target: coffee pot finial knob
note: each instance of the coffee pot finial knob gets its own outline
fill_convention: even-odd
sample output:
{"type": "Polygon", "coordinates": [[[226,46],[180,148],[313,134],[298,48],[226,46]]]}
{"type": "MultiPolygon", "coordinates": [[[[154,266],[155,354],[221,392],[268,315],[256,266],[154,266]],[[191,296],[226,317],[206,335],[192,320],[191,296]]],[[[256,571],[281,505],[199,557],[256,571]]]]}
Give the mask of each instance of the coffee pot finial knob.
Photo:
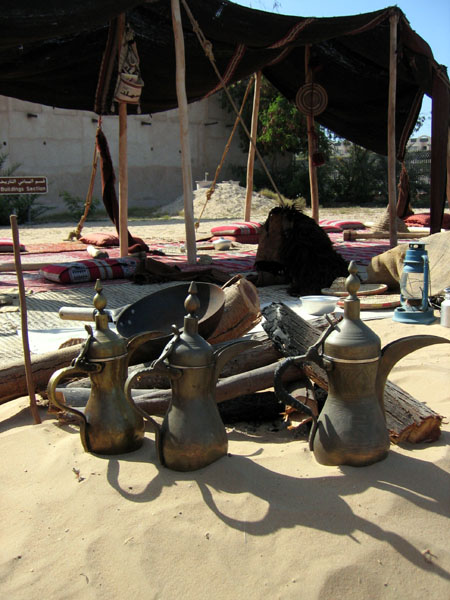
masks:
{"type": "Polygon", "coordinates": [[[190,317],[194,317],[196,312],[200,309],[200,301],[197,295],[197,287],[195,282],[191,282],[189,289],[189,293],[184,303],[185,310],[186,310],[190,317]]]}
{"type": "Polygon", "coordinates": [[[346,289],[349,295],[353,299],[357,299],[357,293],[360,287],[360,280],[357,275],[358,269],[355,261],[353,259],[348,266],[348,270],[350,274],[347,278],[345,284],[346,289]]]}
{"type": "Polygon", "coordinates": [[[96,309],[100,312],[103,311],[107,304],[107,300],[106,298],[102,293],[103,287],[100,279],[97,279],[96,283],[94,287],[96,294],[93,299],[93,304],[96,309]]]}

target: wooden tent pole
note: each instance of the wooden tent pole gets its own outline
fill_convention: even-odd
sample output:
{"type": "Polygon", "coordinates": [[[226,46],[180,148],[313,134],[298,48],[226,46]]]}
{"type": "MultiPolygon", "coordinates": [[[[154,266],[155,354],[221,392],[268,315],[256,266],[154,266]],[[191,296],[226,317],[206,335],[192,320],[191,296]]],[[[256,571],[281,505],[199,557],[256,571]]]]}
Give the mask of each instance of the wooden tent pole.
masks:
{"type": "Polygon", "coordinates": [[[448,130],[447,152],[447,177],[446,190],[447,202],[450,208],[450,126],[448,130]]]}
{"type": "Polygon", "coordinates": [[[244,213],[244,221],[249,221],[251,218],[251,207],[253,188],[254,165],[255,159],[255,151],[257,135],[258,118],[260,97],[261,81],[261,70],[254,74],[255,80],[251,128],[251,139],[249,147],[247,167],[246,192],[245,208],[244,213]]]}
{"type": "Polygon", "coordinates": [[[189,126],[188,107],[185,83],[185,58],[184,41],[179,0],[171,0],[172,21],[174,33],[176,61],[176,87],[179,111],[180,135],[181,146],[182,168],[183,191],[184,197],[184,212],[186,239],[187,262],[190,264],[196,264],[196,251],[195,230],[193,210],[193,193],[190,146],[189,137],[189,126]]]}
{"type": "Polygon", "coordinates": [[[121,101],[119,104],[119,233],[120,257],[128,256],[128,175],[127,152],[127,104],[121,101]]]}
{"type": "Polygon", "coordinates": [[[25,289],[20,254],[20,243],[16,215],[10,215],[10,222],[12,231],[14,255],[17,278],[18,283],[21,320],[22,340],[26,381],[28,393],[30,401],[30,408],[35,424],[40,424],[41,420],[36,403],[34,378],[32,373],[30,352],[28,334],[27,311],[25,289]]]}
{"type": "MultiPolygon", "coordinates": [[[[317,224],[319,220],[319,197],[318,190],[317,169],[313,163],[313,154],[315,150],[315,127],[314,116],[308,113],[306,117],[307,123],[308,147],[308,157],[309,171],[312,217],[317,224]]],[[[310,58],[310,46],[308,43],[305,47],[305,82],[309,84],[312,80],[312,74],[309,66],[310,58]]]]}
{"type": "Polygon", "coordinates": [[[397,238],[396,205],[397,201],[396,188],[396,147],[395,126],[397,75],[397,35],[398,15],[395,11],[390,17],[390,50],[389,73],[388,110],[388,125],[387,129],[388,137],[388,204],[389,216],[390,248],[397,245],[397,238]]]}
{"type": "MultiPolygon", "coordinates": [[[[127,104],[124,102],[119,102],[119,235],[120,257],[128,256],[128,175],[127,152],[127,104]]],[[[125,15],[123,14],[118,17],[118,56],[120,60],[120,55],[125,28],[125,15]]]]}

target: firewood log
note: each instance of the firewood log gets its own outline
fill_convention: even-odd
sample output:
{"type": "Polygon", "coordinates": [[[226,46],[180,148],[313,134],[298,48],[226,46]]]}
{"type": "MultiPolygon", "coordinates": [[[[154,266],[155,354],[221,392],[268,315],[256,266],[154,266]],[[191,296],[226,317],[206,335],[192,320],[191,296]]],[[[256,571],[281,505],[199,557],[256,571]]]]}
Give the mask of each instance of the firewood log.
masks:
{"type": "Polygon", "coordinates": [[[212,344],[214,344],[229,340],[236,339],[243,336],[260,322],[261,318],[259,299],[258,293],[256,288],[251,282],[239,275],[234,277],[222,287],[225,293],[225,300],[223,313],[219,322],[215,330],[207,340],[212,344]]]}
{"type": "MultiPolygon", "coordinates": [[[[68,366],[72,360],[79,354],[82,345],[73,345],[57,351],[31,356],[31,366],[36,392],[41,392],[45,390],[52,374],[58,369],[68,366]]],[[[0,372],[0,404],[8,401],[28,394],[26,380],[25,369],[23,360],[21,361],[13,361],[3,366],[0,372]]]]}
{"type": "MultiPolygon", "coordinates": [[[[225,401],[272,388],[274,375],[278,362],[225,378],[219,381],[216,387],[216,402],[220,403],[225,401]]],[[[139,389],[132,392],[134,402],[152,415],[163,416],[167,410],[171,397],[171,390],[145,390],[139,389]]],[[[71,406],[85,406],[91,391],[87,388],[58,387],[56,391],[62,394],[66,403],[71,406]]],[[[295,365],[286,370],[283,377],[284,382],[294,381],[302,378],[303,374],[300,368],[295,365]]]]}

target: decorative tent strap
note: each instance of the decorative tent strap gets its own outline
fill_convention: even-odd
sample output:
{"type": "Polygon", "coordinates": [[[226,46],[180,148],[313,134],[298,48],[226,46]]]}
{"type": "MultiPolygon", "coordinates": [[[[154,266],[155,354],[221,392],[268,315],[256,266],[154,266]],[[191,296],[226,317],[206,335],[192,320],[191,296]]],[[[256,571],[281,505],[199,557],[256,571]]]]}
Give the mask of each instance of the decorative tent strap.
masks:
{"type": "Polygon", "coordinates": [[[144,84],[141,75],[139,64],[140,63],[135,40],[134,33],[129,24],[126,24],[121,46],[119,60],[118,76],[114,93],[114,101],[138,105],[144,84]]]}
{"type": "Polygon", "coordinates": [[[247,127],[237,107],[215,62],[211,41],[207,40],[200,28],[199,24],[195,19],[186,1],[187,0],[181,0],[181,1],[191,23],[193,30],[196,34],[201,45],[213,68],[230,103],[250,142],[253,146],[256,154],[282,206],[283,200],[280,192],[274,181],[272,176],[247,127]]]}

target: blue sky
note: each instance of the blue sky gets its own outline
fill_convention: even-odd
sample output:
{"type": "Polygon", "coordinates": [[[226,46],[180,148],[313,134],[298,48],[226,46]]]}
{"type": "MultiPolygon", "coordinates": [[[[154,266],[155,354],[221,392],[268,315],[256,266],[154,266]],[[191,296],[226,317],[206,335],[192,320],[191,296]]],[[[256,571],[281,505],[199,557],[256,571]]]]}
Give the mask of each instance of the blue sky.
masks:
{"type": "MultiPolygon", "coordinates": [[[[314,4],[300,0],[278,0],[280,7],[275,11],[282,14],[323,17],[341,16],[374,11],[390,6],[396,5],[403,11],[411,26],[431,47],[435,60],[442,65],[450,66],[450,0],[400,0],[395,3],[370,0],[319,0],[314,4]]],[[[238,4],[260,10],[273,11],[274,0],[232,0],[238,4]]],[[[428,118],[419,133],[430,135],[431,127],[431,101],[426,95],[420,112],[428,118]]]]}

